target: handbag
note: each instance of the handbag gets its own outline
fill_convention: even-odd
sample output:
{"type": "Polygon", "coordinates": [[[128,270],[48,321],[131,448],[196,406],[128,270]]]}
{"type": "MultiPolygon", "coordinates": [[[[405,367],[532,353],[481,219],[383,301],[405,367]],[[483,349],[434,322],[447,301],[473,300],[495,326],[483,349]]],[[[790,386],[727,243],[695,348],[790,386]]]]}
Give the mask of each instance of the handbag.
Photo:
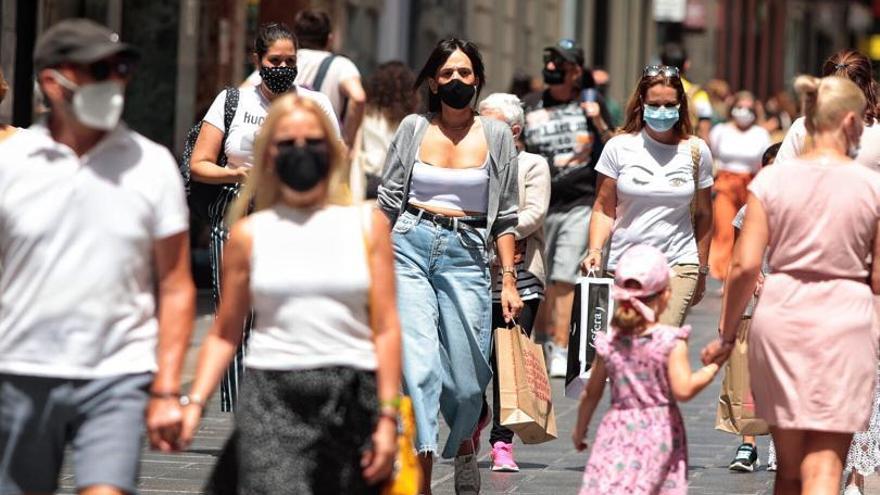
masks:
{"type": "Polygon", "coordinates": [[[719,398],[716,416],[715,429],[739,435],[759,436],[769,434],[769,425],[756,415],[754,400],[751,392],[748,359],[748,336],[750,328],[751,318],[746,316],[741,320],[732,352],[725,366],[725,373],[719,398]]]}
{"type": "MultiPolygon", "coordinates": [[[[382,487],[381,495],[417,495],[421,487],[422,477],[421,467],[415,451],[415,426],[411,398],[407,396],[401,396],[398,413],[398,436],[397,440],[398,450],[393,467],[392,474],[382,487]]],[[[373,206],[367,207],[362,205],[362,233],[368,267],[370,267],[370,256],[372,251],[369,236],[373,206]]],[[[373,305],[371,299],[368,303],[368,315],[373,305]]],[[[372,290],[369,297],[372,298],[372,290]]]]}
{"type": "Polygon", "coordinates": [[[596,277],[595,272],[591,270],[586,277],[579,278],[576,284],[569,331],[569,341],[565,387],[565,396],[572,399],[578,399],[589,378],[589,374],[595,355],[595,339],[597,334],[610,332],[611,321],[614,310],[614,301],[611,296],[612,278],[596,277]]]}
{"type": "Polygon", "coordinates": [[[557,438],[557,429],[552,400],[552,394],[541,345],[533,342],[518,324],[514,324],[513,328],[497,327],[494,333],[495,352],[498,375],[500,423],[515,432],[525,444],[534,444],[546,442],[557,438]]]}

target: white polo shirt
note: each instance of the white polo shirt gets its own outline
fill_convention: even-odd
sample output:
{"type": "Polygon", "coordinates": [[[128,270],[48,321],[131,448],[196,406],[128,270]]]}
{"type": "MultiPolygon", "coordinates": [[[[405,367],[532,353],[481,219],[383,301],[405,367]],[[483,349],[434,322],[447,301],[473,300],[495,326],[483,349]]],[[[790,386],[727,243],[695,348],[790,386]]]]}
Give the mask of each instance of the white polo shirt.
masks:
{"type": "Polygon", "coordinates": [[[181,177],[170,151],[120,124],[82,158],[50,137],[47,128],[39,124],[0,143],[0,335],[0,373],[86,379],[156,370],[157,328],[153,250],[156,241],[188,230],[188,215],[181,177]]]}

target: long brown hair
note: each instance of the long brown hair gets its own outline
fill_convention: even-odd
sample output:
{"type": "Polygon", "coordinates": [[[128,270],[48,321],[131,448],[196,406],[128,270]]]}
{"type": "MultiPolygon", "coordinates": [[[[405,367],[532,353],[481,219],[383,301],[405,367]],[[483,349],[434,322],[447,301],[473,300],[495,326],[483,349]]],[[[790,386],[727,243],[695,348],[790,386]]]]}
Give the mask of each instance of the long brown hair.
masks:
{"type": "Polygon", "coordinates": [[[844,49],[834,54],[825,61],[822,68],[822,76],[837,76],[846,78],[855,83],[862,91],[867,101],[864,118],[866,124],[870,125],[880,118],[880,106],[878,102],[877,84],[874,80],[872,64],[869,58],[857,51],[850,49],[844,49]]]}
{"type": "Polygon", "coordinates": [[[622,133],[635,134],[641,132],[645,125],[643,115],[644,100],[649,88],[659,84],[674,88],[677,94],[679,109],[679,119],[673,127],[676,134],[680,139],[694,134],[694,129],[691,121],[687,95],[679,76],[668,77],[662,72],[654,76],[643,75],[630,98],[626,108],[626,116],[625,123],[621,130],[622,133]]]}

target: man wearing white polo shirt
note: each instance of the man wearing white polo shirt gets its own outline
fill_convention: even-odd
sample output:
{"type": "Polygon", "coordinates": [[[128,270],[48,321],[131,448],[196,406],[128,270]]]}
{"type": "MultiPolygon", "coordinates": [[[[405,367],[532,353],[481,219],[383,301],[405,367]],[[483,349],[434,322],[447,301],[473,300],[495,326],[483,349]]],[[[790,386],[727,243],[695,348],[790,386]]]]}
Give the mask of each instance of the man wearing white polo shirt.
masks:
{"type": "Polygon", "coordinates": [[[170,152],[120,123],[124,94],[138,52],[106,28],[86,19],[71,19],[55,24],[38,41],[33,55],[37,79],[50,110],[46,120],[0,143],[0,412],[0,494],[54,493],[66,446],[71,449],[77,489],[82,494],[134,494],[146,413],[147,432],[154,448],[175,450],[180,426],[180,372],[192,328],[195,290],[190,276],[187,215],[182,181],[170,152]]]}

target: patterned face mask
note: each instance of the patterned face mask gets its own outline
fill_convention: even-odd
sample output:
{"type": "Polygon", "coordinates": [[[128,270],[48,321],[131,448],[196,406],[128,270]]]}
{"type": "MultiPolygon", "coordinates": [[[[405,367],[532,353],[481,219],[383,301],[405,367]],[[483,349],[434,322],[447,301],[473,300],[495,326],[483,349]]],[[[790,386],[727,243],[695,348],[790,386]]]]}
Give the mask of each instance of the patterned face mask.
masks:
{"type": "Polygon", "coordinates": [[[272,67],[262,66],[260,69],[260,75],[263,82],[270,91],[275,94],[281,94],[290,90],[297,75],[297,67],[282,66],[272,67]]]}

